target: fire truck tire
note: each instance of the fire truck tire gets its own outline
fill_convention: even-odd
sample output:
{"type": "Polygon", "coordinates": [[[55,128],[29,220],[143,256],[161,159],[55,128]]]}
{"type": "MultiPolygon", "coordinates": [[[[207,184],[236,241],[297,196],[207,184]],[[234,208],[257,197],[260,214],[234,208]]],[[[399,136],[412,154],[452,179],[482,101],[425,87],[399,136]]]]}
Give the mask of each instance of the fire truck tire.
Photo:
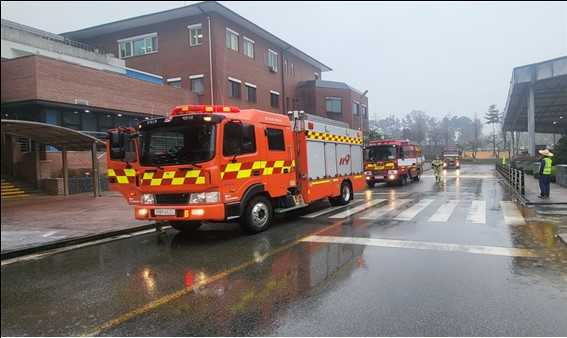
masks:
{"type": "Polygon", "coordinates": [[[376,182],[374,181],[367,181],[367,184],[368,188],[374,188],[376,184],[376,182]]]}
{"type": "Polygon", "coordinates": [[[329,200],[330,204],[334,206],[347,205],[353,197],[352,187],[349,181],[344,181],[341,185],[340,191],[340,195],[336,197],[330,197],[329,200]]]}
{"type": "Polygon", "coordinates": [[[240,220],[241,227],[248,233],[253,234],[267,230],[271,225],[273,217],[273,209],[270,201],[265,195],[258,195],[249,200],[245,208],[244,212],[240,220]]]}
{"type": "Polygon", "coordinates": [[[407,175],[402,175],[404,176],[401,176],[398,182],[399,187],[400,186],[403,186],[407,184],[408,180],[407,175]]]}
{"type": "Polygon", "coordinates": [[[196,231],[202,224],[201,222],[197,221],[170,221],[169,224],[175,229],[183,233],[188,233],[196,231]]]}

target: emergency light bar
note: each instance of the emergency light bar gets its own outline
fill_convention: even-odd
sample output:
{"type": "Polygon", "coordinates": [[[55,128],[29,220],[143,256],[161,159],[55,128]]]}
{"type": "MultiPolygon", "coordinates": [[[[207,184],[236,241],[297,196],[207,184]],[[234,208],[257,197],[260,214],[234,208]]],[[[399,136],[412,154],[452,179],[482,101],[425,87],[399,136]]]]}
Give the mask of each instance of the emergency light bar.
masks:
{"type": "Polygon", "coordinates": [[[174,116],[181,115],[191,113],[214,113],[212,112],[235,113],[240,112],[239,108],[234,106],[212,105],[181,105],[183,106],[178,106],[173,109],[170,116],[174,116]]]}

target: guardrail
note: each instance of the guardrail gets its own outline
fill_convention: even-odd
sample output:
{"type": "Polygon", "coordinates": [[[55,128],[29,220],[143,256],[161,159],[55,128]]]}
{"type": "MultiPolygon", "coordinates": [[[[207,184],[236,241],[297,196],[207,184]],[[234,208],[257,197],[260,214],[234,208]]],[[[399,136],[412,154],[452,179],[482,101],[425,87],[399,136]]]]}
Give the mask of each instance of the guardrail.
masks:
{"type": "Polygon", "coordinates": [[[499,163],[496,164],[496,169],[503,177],[509,184],[513,189],[523,197],[525,197],[525,175],[523,169],[517,169],[507,165],[503,165],[499,163]]]}

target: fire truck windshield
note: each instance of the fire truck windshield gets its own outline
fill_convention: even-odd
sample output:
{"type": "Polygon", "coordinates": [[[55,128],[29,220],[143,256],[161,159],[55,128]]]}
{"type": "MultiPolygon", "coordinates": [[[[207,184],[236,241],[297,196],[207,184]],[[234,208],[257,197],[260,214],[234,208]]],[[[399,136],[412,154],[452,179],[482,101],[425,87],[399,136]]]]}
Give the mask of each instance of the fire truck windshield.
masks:
{"type": "Polygon", "coordinates": [[[396,147],[393,145],[381,145],[377,146],[372,146],[367,149],[367,160],[375,162],[377,161],[394,160],[396,157],[396,147]]]}
{"type": "Polygon", "coordinates": [[[141,149],[141,164],[148,166],[191,164],[208,161],[213,158],[215,151],[215,144],[216,124],[199,121],[189,121],[182,124],[161,125],[157,127],[143,130],[140,131],[141,149]]]}

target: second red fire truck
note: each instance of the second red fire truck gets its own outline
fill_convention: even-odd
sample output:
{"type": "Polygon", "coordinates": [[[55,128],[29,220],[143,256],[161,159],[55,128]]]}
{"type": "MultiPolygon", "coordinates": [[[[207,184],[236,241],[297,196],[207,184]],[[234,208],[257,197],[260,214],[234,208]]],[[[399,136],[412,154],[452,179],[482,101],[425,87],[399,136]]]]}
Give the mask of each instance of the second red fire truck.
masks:
{"type": "Polygon", "coordinates": [[[121,192],[135,210],[135,218],[142,220],[168,221],[177,230],[188,231],[197,229],[203,221],[225,221],[238,220],[246,231],[254,233],[266,230],[271,224],[274,213],[282,213],[300,208],[320,199],[328,198],[333,205],[344,205],[353,199],[354,192],[364,189],[362,133],[337,124],[330,120],[312,119],[302,112],[293,112],[290,117],[254,109],[242,110],[235,107],[221,106],[188,105],[176,107],[168,117],[144,121],[136,128],[110,130],[107,147],[108,161],[108,176],[112,188],[121,192]]]}
{"type": "Polygon", "coordinates": [[[385,182],[389,184],[393,184],[404,185],[409,182],[418,181],[423,171],[423,164],[424,160],[421,149],[418,145],[413,144],[407,140],[370,140],[365,149],[365,173],[367,185],[372,188],[379,182],[385,182]]]}

